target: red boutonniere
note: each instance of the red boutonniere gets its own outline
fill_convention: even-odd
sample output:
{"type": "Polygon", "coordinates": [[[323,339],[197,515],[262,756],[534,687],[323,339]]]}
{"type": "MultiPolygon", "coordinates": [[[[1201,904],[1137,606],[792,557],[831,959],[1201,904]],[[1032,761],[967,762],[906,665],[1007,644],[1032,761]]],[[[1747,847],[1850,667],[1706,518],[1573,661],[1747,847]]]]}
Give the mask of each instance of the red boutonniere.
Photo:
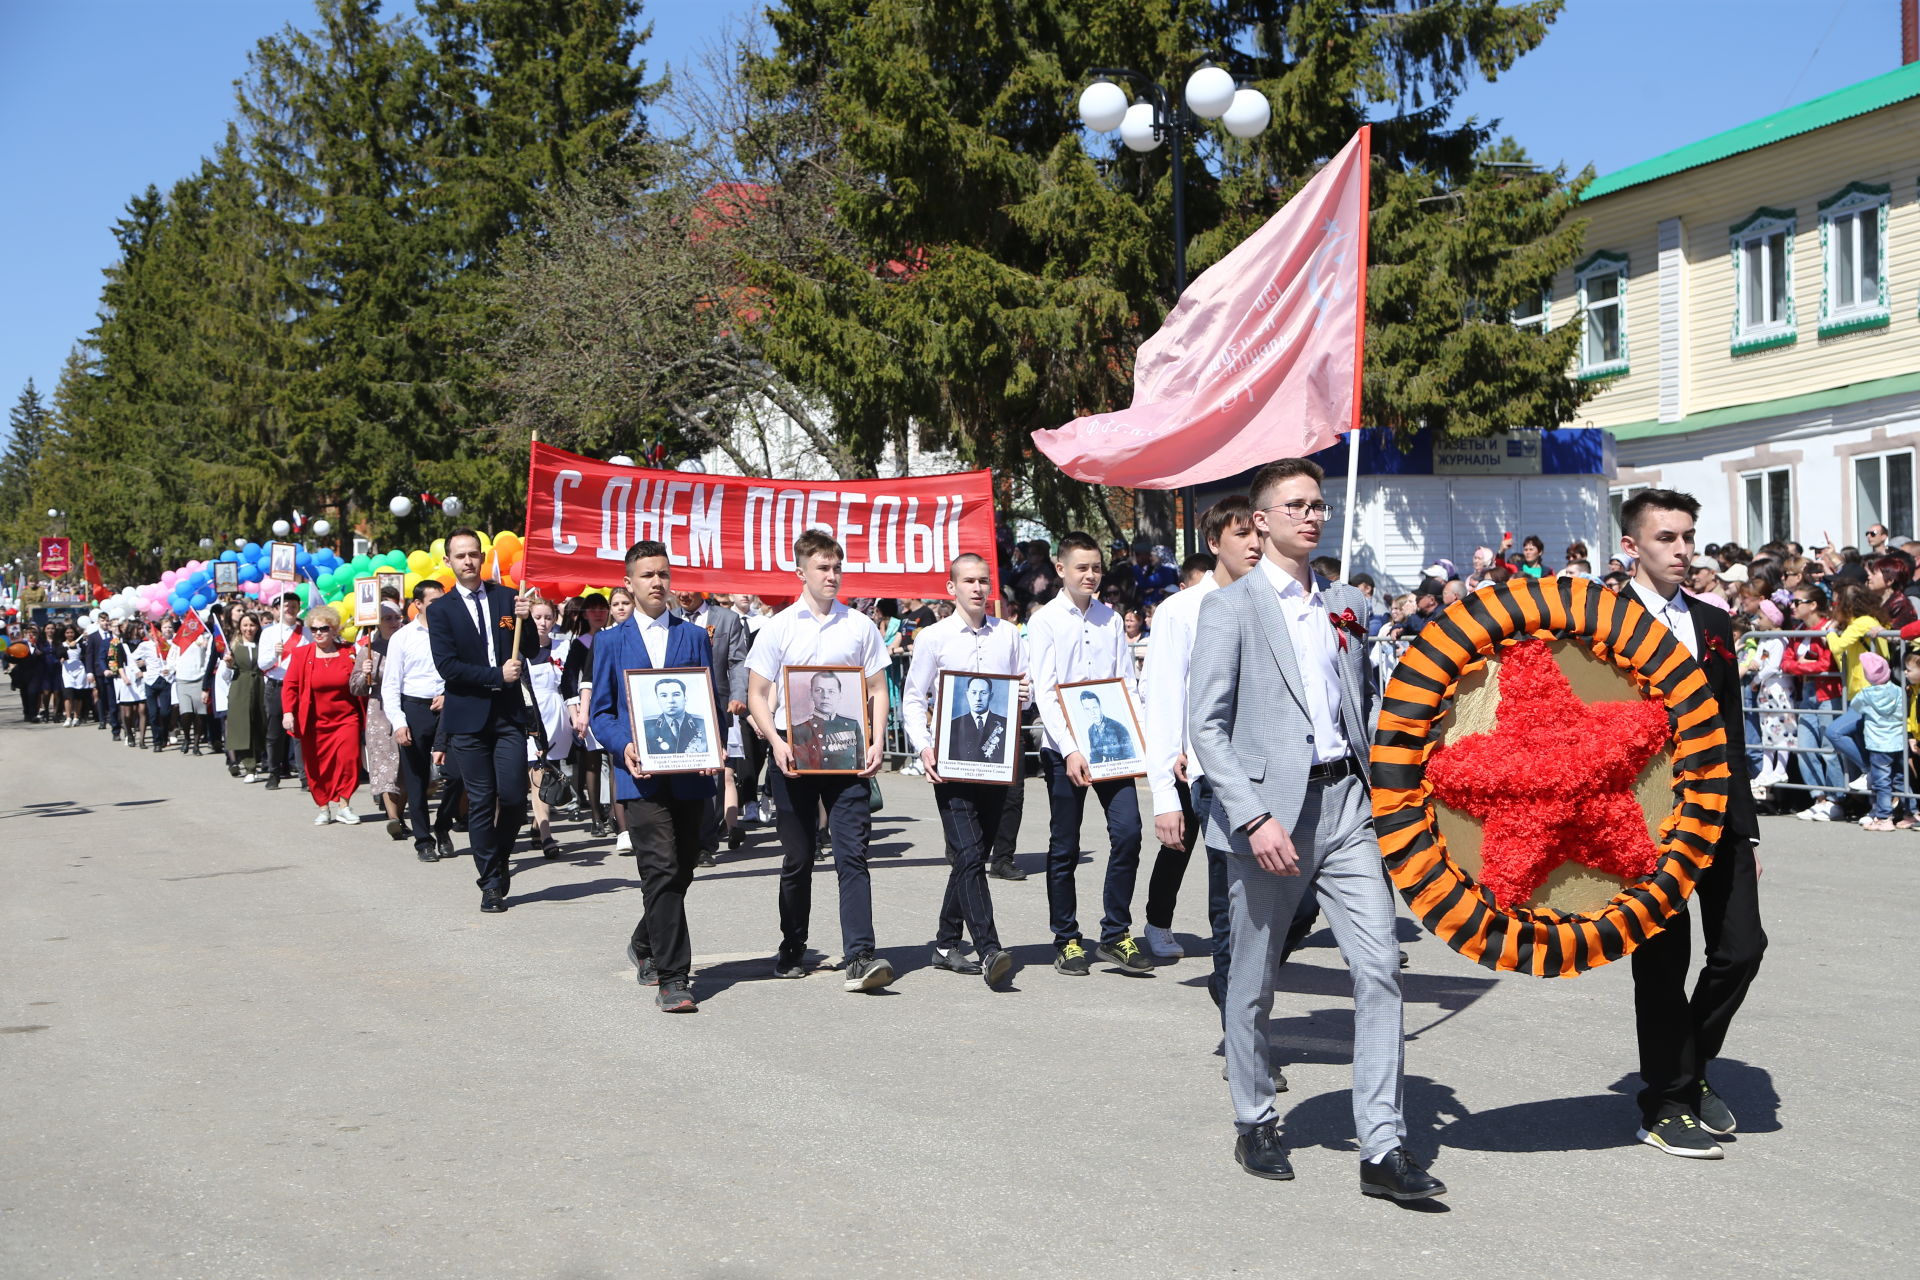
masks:
{"type": "Polygon", "coordinates": [[[1705,634],[1702,641],[1704,649],[1710,654],[1730,663],[1735,662],[1735,656],[1727,642],[1716,634],[1705,634]]]}
{"type": "Polygon", "coordinates": [[[1350,608],[1337,613],[1329,612],[1329,621],[1336,632],[1340,649],[1343,653],[1347,648],[1349,635],[1364,637],[1365,632],[1354,611],[1350,608]]]}

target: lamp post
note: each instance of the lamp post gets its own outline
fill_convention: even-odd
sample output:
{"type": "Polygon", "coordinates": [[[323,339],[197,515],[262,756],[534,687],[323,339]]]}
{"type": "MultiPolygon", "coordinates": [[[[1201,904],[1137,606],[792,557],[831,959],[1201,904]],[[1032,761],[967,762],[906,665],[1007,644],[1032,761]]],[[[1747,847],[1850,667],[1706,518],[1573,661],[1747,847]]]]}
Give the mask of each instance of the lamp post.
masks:
{"type": "MultiPolygon", "coordinates": [[[[1082,91],[1079,100],[1080,115],[1089,129],[1101,134],[1119,130],[1122,143],[1132,151],[1147,153],[1171,138],[1171,169],[1174,272],[1177,302],[1187,284],[1184,150],[1188,141],[1208,127],[1206,122],[1218,119],[1231,136],[1247,140],[1263,133],[1271,119],[1271,107],[1263,93],[1240,83],[1210,55],[1188,63],[1180,100],[1148,76],[1128,68],[1091,68],[1087,74],[1097,78],[1082,91]],[[1134,102],[1116,80],[1125,80],[1138,88],[1142,99],[1134,102]]],[[[1194,485],[1182,488],[1185,540],[1189,554],[1197,550],[1194,485]]]]}

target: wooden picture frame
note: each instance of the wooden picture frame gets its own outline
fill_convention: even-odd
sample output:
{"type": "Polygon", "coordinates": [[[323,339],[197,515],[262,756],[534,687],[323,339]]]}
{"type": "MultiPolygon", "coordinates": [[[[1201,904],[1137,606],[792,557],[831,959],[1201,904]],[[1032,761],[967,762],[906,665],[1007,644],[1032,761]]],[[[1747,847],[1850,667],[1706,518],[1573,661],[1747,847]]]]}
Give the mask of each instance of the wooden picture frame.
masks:
{"type": "Polygon", "coordinates": [[[239,591],[239,565],[234,562],[217,562],[212,566],[215,590],[217,594],[229,594],[239,591]]]}
{"type": "Polygon", "coordinates": [[[376,626],[380,615],[379,580],[374,575],[355,577],[353,597],[354,604],[352,621],[356,628],[376,626]]]}
{"type": "Polygon", "coordinates": [[[1146,777],[1145,741],[1139,709],[1124,679],[1116,677],[1067,683],[1057,686],[1056,692],[1076,747],[1085,758],[1093,781],[1146,777]],[[1128,754],[1118,754],[1121,746],[1130,748],[1128,754]],[[1116,713],[1125,710],[1126,719],[1118,719],[1116,713]],[[1124,742],[1118,739],[1122,733],[1131,735],[1124,742]]]}
{"type": "Polygon", "coordinates": [[[872,730],[869,721],[865,670],[859,666],[831,665],[797,665],[782,668],[782,703],[787,723],[785,733],[797,773],[856,775],[864,771],[872,730]],[[846,716],[848,692],[855,699],[855,716],[846,716]],[[816,713],[824,701],[829,714],[823,718],[816,713]]]}
{"type": "Polygon", "coordinates": [[[631,668],[623,671],[631,731],[642,773],[652,775],[714,771],[724,766],[724,742],[709,668],[703,667],[631,668]]]}
{"type": "Polygon", "coordinates": [[[1019,784],[1023,751],[1020,731],[1019,676],[1010,674],[942,670],[937,673],[934,725],[935,772],[944,780],[1006,786],[1019,784]],[[976,730],[976,716],[985,721],[976,730]]]}
{"type": "Polygon", "coordinates": [[[398,594],[397,604],[404,613],[407,602],[406,573],[400,570],[390,569],[377,570],[374,575],[382,592],[389,586],[393,587],[398,594]]]}
{"type": "Polygon", "coordinates": [[[272,580],[287,583],[298,582],[297,561],[298,548],[295,544],[275,541],[269,544],[269,571],[267,576],[272,580]]]}

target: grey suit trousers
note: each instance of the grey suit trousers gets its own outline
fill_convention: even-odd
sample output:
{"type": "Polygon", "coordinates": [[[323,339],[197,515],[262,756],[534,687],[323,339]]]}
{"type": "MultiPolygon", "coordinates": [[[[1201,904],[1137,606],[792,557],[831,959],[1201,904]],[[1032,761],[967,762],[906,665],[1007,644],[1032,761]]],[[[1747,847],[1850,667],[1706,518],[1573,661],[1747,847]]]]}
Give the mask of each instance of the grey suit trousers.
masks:
{"type": "Polygon", "coordinates": [[[1250,854],[1227,853],[1231,959],[1223,1015],[1228,1082],[1240,1133],[1276,1119],[1268,1037],[1274,987],[1289,928],[1304,894],[1315,891],[1352,977],[1355,1000],[1352,1099],[1360,1156],[1366,1160],[1398,1147],[1405,1135],[1402,1098],[1403,1019],[1393,898],[1382,870],[1367,787],[1355,776],[1324,783],[1310,783],[1300,817],[1290,833],[1299,855],[1299,876],[1280,876],[1264,870],[1250,854]]]}

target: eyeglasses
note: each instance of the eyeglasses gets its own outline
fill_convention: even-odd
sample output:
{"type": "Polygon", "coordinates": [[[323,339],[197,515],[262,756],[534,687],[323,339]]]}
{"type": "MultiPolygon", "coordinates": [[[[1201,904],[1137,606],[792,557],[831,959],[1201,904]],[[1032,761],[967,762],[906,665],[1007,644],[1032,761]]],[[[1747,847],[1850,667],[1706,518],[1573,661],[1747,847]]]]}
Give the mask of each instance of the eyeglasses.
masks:
{"type": "Polygon", "coordinates": [[[1291,520],[1298,521],[1309,519],[1325,519],[1330,513],[1330,506],[1322,501],[1311,502],[1296,499],[1285,503],[1260,509],[1264,511],[1284,511],[1291,520]]]}
{"type": "Polygon", "coordinates": [[[327,625],[310,625],[309,630],[317,634],[325,634],[330,633],[335,629],[331,626],[327,625]]]}

